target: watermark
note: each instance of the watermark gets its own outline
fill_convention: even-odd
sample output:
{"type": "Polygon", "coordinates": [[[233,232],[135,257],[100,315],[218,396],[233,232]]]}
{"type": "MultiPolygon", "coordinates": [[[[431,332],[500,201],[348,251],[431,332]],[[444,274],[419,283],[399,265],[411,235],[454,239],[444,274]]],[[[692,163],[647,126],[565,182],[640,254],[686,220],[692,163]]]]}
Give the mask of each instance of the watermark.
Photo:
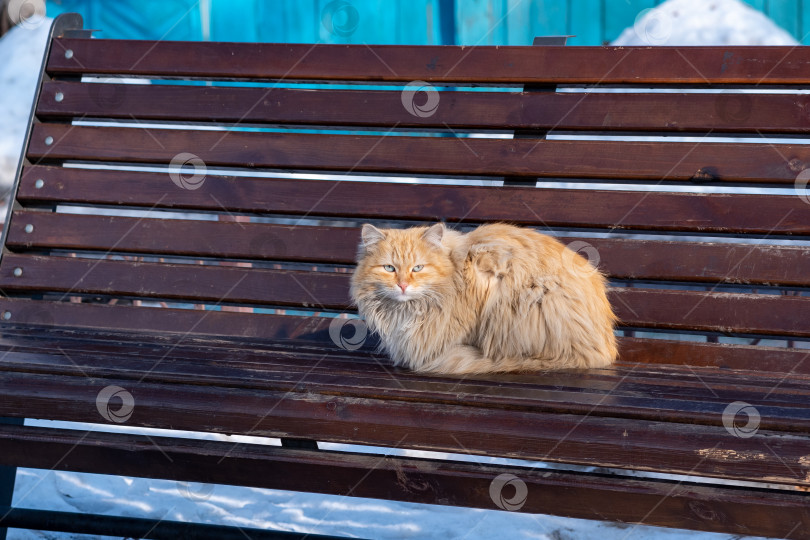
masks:
{"type": "Polygon", "coordinates": [[[254,237],[249,244],[250,253],[254,256],[263,259],[282,259],[287,254],[288,250],[287,244],[282,235],[274,233],[264,233],[254,237]]]}
{"type": "Polygon", "coordinates": [[[355,31],[359,25],[360,17],[358,10],[349,2],[345,0],[334,0],[325,5],[321,13],[321,22],[324,27],[329,33],[339,37],[345,38],[351,36],[355,31]]]}
{"type": "Polygon", "coordinates": [[[810,204],[810,192],[808,189],[808,183],[810,183],[810,169],[805,169],[798,174],[794,182],[794,189],[796,193],[803,202],[810,204]]]}
{"type": "Polygon", "coordinates": [[[434,86],[424,81],[417,80],[411,82],[406,85],[401,94],[401,100],[404,107],[411,115],[422,118],[426,118],[432,116],[438,108],[440,99],[439,93],[434,86]]]}
{"type": "Polygon", "coordinates": [[[585,276],[589,276],[597,273],[601,258],[597,248],[585,241],[579,240],[575,240],[567,245],[562,254],[562,263],[571,272],[585,276]]]}
{"type": "Polygon", "coordinates": [[[127,92],[128,85],[124,84],[110,84],[116,82],[116,79],[110,78],[108,79],[101,79],[93,83],[88,86],[88,92],[91,100],[101,108],[105,110],[114,110],[118,109],[123,105],[127,92]]]}
{"type": "Polygon", "coordinates": [[[177,154],[171,161],[169,167],[169,174],[173,183],[182,189],[191,190],[199,189],[205,181],[207,173],[207,168],[203,160],[193,153],[183,152],[177,154]],[[189,166],[193,167],[193,173],[189,174],[189,166]]]}
{"type": "Polygon", "coordinates": [[[203,502],[209,500],[213,493],[215,485],[211,484],[199,483],[192,483],[184,481],[177,481],[176,486],[179,494],[189,500],[196,502],[203,502]]]}
{"type": "Polygon", "coordinates": [[[110,422],[117,423],[124,423],[132,416],[135,404],[133,395],[122,387],[111,385],[102,389],[98,394],[96,400],[97,409],[103,418],[110,422]],[[120,407],[116,410],[110,405],[114,397],[121,401],[120,407]]]}
{"type": "Polygon", "coordinates": [[[715,103],[714,102],[716,115],[725,122],[734,123],[744,122],[750,118],[752,103],[750,95],[739,90],[728,90],[716,94],[715,103]]]}
{"type": "Polygon", "coordinates": [[[348,351],[353,351],[361,348],[367,339],[368,331],[367,325],[363,320],[355,318],[347,318],[339,317],[332,320],[329,327],[329,334],[332,341],[339,347],[348,351]]]}
{"type": "Polygon", "coordinates": [[[10,0],[7,6],[7,11],[9,18],[13,24],[27,29],[33,29],[39,27],[46,19],[46,6],[44,0],[10,0]]]}
{"type": "Polygon", "coordinates": [[[724,426],[729,433],[740,438],[749,438],[754,436],[757,432],[759,428],[761,418],[760,414],[756,408],[748,403],[740,401],[736,401],[729,404],[724,410],[722,416],[722,421],[724,426]],[[739,421],[739,415],[745,416],[744,424],[739,421]]]}
{"type": "Polygon", "coordinates": [[[492,480],[489,489],[489,493],[492,501],[499,509],[510,511],[518,511],[523,507],[527,499],[528,489],[524,481],[512,474],[505,473],[499,475],[492,480]],[[503,489],[510,485],[514,490],[514,495],[510,498],[505,497],[503,489]]]}
{"type": "Polygon", "coordinates": [[[673,28],[673,21],[671,15],[659,9],[648,8],[641,11],[637,16],[634,23],[634,31],[641,41],[649,45],[663,45],[667,43],[672,34],[673,28]]]}

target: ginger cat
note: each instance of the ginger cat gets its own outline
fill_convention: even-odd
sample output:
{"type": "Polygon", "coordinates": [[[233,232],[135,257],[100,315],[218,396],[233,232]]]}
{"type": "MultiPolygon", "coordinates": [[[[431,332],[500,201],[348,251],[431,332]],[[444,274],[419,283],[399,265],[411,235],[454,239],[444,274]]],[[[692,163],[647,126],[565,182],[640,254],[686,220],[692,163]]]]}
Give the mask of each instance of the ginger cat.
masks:
{"type": "Polygon", "coordinates": [[[599,367],[610,365],[618,354],[613,328],[616,319],[607,300],[605,278],[588,261],[553,238],[530,229],[503,224],[484,225],[466,234],[448,229],[441,223],[428,227],[381,230],[369,224],[363,226],[357,266],[352,278],[351,295],[370,328],[381,336],[381,344],[397,365],[418,371],[455,374],[599,367]]]}

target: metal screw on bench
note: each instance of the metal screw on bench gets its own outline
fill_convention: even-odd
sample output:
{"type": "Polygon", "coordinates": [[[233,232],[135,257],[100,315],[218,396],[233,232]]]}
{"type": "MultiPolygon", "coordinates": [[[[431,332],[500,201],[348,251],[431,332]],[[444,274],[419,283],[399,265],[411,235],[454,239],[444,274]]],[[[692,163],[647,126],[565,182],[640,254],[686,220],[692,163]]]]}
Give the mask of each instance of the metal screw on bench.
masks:
{"type": "Polygon", "coordinates": [[[411,115],[422,118],[426,118],[432,116],[437,110],[439,105],[440,97],[438,90],[432,85],[424,81],[417,80],[411,82],[406,85],[401,94],[401,100],[404,107],[411,115]],[[423,93],[427,96],[424,103],[418,104],[415,99],[419,93],[423,93]]]}
{"type": "Polygon", "coordinates": [[[43,179],[37,179],[34,184],[35,188],[37,189],[41,189],[44,185],[45,183],[43,179]]]}
{"type": "Polygon", "coordinates": [[[72,50],[73,49],[67,49],[65,52],[65,57],[66,59],[70,59],[72,58],[74,54],[72,50]]]}
{"type": "Polygon", "coordinates": [[[499,509],[510,511],[518,511],[523,507],[527,499],[528,493],[528,488],[524,481],[512,474],[508,473],[503,473],[494,478],[490,484],[489,493],[492,501],[499,509]],[[505,497],[503,491],[508,485],[514,488],[515,494],[510,498],[505,497]]]}
{"type": "Polygon", "coordinates": [[[31,233],[34,231],[34,227],[33,224],[26,224],[24,228],[25,233],[31,233]]]}
{"type": "Polygon", "coordinates": [[[345,38],[352,35],[359,25],[360,17],[358,10],[349,2],[345,0],[334,0],[325,5],[321,13],[321,22],[323,26],[329,33],[339,37],[345,38]]]}
{"type": "Polygon", "coordinates": [[[53,144],[54,140],[52,136],[47,136],[44,141],[46,145],[50,145],[49,146],[53,144]]]}
{"type": "Polygon", "coordinates": [[[62,102],[64,98],[64,94],[61,92],[57,92],[54,98],[56,102],[62,102]]]}
{"type": "Polygon", "coordinates": [[[724,410],[722,416],[722,422],[727,431],[733,435],[740,438],[748,438],[752,437],[757,433],[760,424],[761,416],[757,409],[751,404],[741,401],[736,401],[729,404],[724,410]],[[745,415],[746,419],[745,424],[742,425],[736,421],[739,414],[745,415]]]}
{"type": "Polygon", "coordinates": [[[28,29],[33,29],[38,27],[45,21],[46,9],[45,0],[11,0],[8,4],[7,11],[9,18],[14,25],[28,29]]]}
{"type": "Polygon", "coordinates": [[[10,311],[4,311],[2,315],[2,317],[4,320],[8,320],[11,318],[12,314],[10,311]]]}
{"type": "Polygon", "coordinates": [[[16,277],[20,277],[23,275],[23,271],[22,268],[18,267],[15,267],[13,271],[13,275],[16,277]]]}
{"type": "Polygon", "coordinates": [[[103,418],[110,422],[119,423],[123,423],[127,421],[133,413],[135,404],[133,395],[128,391],[121,387],[114,385],[110,385],[103,388],[98,394],[96,400],[97,409],[103,418]],[[113,410],[110,403],[113,397],[121,399],[121,407],[117,410],[113,410]]]}

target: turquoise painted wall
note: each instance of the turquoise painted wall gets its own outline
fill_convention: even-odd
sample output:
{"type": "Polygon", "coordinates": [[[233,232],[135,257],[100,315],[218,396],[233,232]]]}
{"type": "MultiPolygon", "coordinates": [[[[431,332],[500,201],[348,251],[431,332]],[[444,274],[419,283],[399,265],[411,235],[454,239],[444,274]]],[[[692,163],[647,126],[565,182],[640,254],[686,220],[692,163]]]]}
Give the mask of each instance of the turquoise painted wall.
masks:
{"type": "MultiPolygon", "coordinates": [[[[614,39],[625,28],[631,25],[640,11],[657,5],[664,0],[114,0],[48,0],[48,14],[52,16],[65,11],[76,11],[85,15],[86,27],[104,30],[98,37],[189,40],[403,44],[430,44],[453,43],[468,45],[530,44],[534,36],[568,34],[577,35],[569,43],[577,45],[597,45],[614,39]]],[[[810,0],[743,0],[748,4],[763,11],[804,44],[810,44],[810,0]]]]}

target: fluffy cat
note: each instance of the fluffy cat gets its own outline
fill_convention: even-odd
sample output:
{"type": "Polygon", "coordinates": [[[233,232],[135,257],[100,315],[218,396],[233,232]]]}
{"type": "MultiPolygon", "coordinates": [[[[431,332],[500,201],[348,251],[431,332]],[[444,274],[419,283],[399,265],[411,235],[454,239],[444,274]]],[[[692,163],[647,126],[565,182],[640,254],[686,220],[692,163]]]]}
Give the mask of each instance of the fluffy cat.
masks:
{"type": "Polygon", "coordinates": [[[370,328],[380,334],[382,346],[396,364],[418,371],[455,374],[599,367],[611,365],[617,354],[613,327],[616,320],[606,297],[606,280],[588,261],[553,238],[530,229],[503,224],[484,225],[466,234],[447,229],[440,223],[432,226],[381,230],[369,224],[363,226],[357,266],[351,281],[351,295],[370,328]]]}

